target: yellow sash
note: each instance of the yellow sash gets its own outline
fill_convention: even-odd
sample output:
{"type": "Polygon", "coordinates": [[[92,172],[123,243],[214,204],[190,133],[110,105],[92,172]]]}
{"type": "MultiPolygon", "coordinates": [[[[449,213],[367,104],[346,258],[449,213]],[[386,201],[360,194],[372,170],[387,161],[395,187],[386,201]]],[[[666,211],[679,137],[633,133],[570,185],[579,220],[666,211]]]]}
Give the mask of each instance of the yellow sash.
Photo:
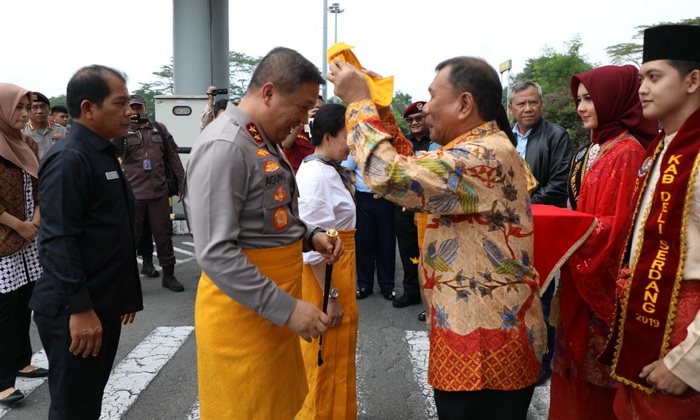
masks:
{"type": "MultiPolygon", "coordinates": [[[[301,407],[308,390],[298,336],[284,327],[278,327],[258,314],[235,301],[219,289],[203,271],[200,278],[195,307],[195,331],[196,335],[201,419],[291,420],[301,407]]],[[[250,262],[258,267],[261,273],[277,283],[280,288],[296,298],[301,296],[302,241],[276,248],[253,250],[243,250],[250,262]]]]}
{"type": "MultiPolygon", "coordinates": [[[[323,365],[318,367],[318,340],[308,343],[300,339],[309,387],[309,391],[302,409],[296,416],[296,420],[325,419],[343,420],[356,419],[357,413],[355,358],[359,317],[355,294],[356,287],[355,240],[355,229],[338,231],[345,250],[340,260],[333,264],[332,282],[339,291],[338,300],[344,311],[344,315],[340,325],[327,331],[323,340],[323,365]]],[[[310,265],[305,264],[302,280],[303,287],[302,298],[322,309],[323,294],[310,265]]]]}

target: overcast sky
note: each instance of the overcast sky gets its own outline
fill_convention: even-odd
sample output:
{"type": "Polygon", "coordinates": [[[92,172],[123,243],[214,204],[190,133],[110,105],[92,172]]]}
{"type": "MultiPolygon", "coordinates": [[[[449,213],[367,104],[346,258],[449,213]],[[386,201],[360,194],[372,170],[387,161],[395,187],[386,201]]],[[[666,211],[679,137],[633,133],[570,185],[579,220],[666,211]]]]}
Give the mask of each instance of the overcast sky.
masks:
{"type": "MultiPolygon", "coordinates": [[[[591,62],[601,65],[610,64],[604,48],[614,44],[632,41],[636,26],[666,21],[675,21],[700,15],[700,2],[695,0],[586,0],[575,2],[557,0],[503,1],[435,0],[339,0],[344,12],[338,15],[338,40],[357,47],[353,50],[364,66],[385,75],[395,75],[395,89],[408,93],[416,100],[427,98],[427,87],[433,78],[435,65],[444,59],[460,55],[480,56],[496,67],[505,60],[513,59],[513,74],[522,70],[527,59],[537,57],[547,45],[559,50],[578,33],[581,37],[584,53],[591,62]]],[[[113,66],[127,73],[130,91],[139,88],[139,82],[151,82],[156,79],[151,73],[168,63],[172,55],[172,0],[42,0],[22,1],[0,0],[0,81],[13,83],[52,96],[63,94],[68,80],[79,67],[95,63],[113,66]]],[[[254,56],[261,56],[274,47],[280,45],[296,49],[321,68],[322,54],[323,0],[229,0],[230,49],[254,56]]],[[[334,16],[329,14],[328,34],[329,46],[333,44],[334,16]]]]}

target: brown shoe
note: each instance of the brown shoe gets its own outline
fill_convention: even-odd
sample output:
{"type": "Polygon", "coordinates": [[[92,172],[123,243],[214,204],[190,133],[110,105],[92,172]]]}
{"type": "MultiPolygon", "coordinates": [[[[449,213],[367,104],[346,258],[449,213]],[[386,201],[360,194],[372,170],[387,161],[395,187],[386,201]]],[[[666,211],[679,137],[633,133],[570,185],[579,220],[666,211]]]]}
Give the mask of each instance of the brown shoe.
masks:
{"type": "Polygon", "coordinates": [[[175,278],[174,273],[174,265],[171,265],[162,267],[163,271],[162,286],[174,292],[180,292],[184,291],[184,286],[175,278]]]}

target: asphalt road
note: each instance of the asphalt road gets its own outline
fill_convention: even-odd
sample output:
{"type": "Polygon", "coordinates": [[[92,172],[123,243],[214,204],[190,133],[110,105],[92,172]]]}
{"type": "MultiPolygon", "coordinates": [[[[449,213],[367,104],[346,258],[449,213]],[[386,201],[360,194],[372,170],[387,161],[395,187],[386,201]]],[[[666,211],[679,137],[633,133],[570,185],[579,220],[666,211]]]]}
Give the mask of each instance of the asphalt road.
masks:
{"type": "MultiPolygon", "coordinates": [[[[103,411],[103,419],[181,419],[193,420],[198,418],[196,352],[193,325],[193,310],[199,269],[193,255],[194,250],[189,235],[176,235],[175,242],[177,260],[176,275],[186,288],[183,293],[174,293],[161,287],[160,279],[142,278],[145,307],[138,315],[135,323],[123,328],[120,346],[111,380],[106,393],[103,411]]],[[[358,302],[360,317],[357,358],[358,420],[436,419],[431,390],[426,382],[428,347],[425,325],[416,319],[422,309],[420,305],[396,310],[380,293],[376,293],[358,302]]],[[[45,419],[48,411],[48,385],[42,380],[18,379],[18,387],[27,390],[35,388],[23,402],[9,410],[0,409],[0,419],[11,420],[45,419]]],[[[537,388],[528,420],[546,419],[548,404],[548,386],[537,388]]],[[[34,327],[32,332],[35,355],[41,365],[41,345],[34,327]]],[[[397,293],[401,293],[402,271],[397,257],[397,293]]]]}

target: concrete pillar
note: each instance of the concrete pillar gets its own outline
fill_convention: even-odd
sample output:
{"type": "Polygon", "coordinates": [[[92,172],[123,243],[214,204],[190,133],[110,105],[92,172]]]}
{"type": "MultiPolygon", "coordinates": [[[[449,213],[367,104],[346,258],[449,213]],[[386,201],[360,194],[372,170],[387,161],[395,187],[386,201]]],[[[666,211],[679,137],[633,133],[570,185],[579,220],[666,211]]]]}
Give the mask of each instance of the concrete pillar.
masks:
{"type": "Polygon", "coordinates": [[[202,95],[206,93],[206,88],[212,84],[221,87],[228,87],[229,83],[228,48],[228,0],[173,0],[173,32],[174,95],[202,95]]]}

